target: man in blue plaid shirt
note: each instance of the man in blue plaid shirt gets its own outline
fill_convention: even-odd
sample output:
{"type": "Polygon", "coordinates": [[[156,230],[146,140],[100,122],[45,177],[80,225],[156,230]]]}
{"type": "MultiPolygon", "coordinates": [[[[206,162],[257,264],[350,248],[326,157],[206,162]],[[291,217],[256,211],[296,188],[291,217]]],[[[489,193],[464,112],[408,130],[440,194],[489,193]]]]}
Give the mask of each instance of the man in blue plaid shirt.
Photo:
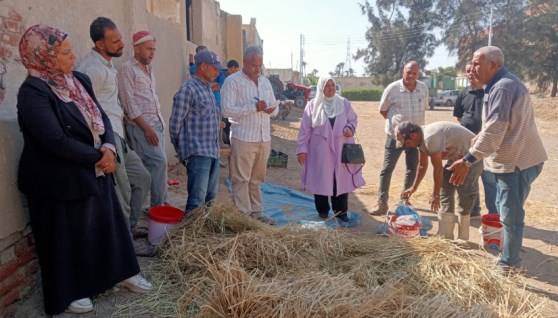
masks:
{"type": "Polygon", "coordinates": [[[179,160],[186,166],[187,174],[187,184],[188,196],[185,211],[189,212],[200,206],[209,203],[216,197],[220,166],[219,167],[220,145],[220,127],[221,115],[217,102],[209,84],[219,75],[219,70],[228,69],[223,66],[214,52],[207,50],[195,54],[196,71],[191,80],[187,81],[175,95],[170,120],[170,139],[178,155],[179,160]]]}

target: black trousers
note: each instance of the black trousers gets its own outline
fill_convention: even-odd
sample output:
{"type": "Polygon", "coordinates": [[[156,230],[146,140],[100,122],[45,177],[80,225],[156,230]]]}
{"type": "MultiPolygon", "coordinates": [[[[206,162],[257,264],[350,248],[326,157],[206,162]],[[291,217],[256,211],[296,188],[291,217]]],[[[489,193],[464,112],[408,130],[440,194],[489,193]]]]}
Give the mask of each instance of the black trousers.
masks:
{"type": "Polygon", "coordinates": [[[222,117],[222,121],[225,123],[225,127],[223,128],[221,132],[222,134],[222,142],[225,144],[230,145],[230,134],[231,124],[228,118],[229,117],[222,117]]]}
{"type": "MultiPolygon", "coordinates": [[[[333,186],[333,196],[331,196],[331,207],[334,213],[341,212],[341,214],[346,213],[348,209],[348,198],[349,194],[347,193],[337,196],[336,180],[334,175],[333,186]]],[[[317,210],[319,214],[328,214],[330,210],[329,197],[325,195],[320,195],[314,194],[316,210],[317,210]]]]}

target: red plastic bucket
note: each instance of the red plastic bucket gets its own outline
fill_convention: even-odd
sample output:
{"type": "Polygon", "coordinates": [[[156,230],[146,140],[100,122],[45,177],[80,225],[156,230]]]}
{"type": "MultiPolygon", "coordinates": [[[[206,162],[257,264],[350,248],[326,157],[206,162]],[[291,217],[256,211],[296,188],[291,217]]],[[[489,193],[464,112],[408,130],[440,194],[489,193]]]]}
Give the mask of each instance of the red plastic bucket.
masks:
{"type": "Polygon", "coordinates": [[[148,226],[148,235],[147,239],[151,244],[156,245],[160,244],[166,232],[172,228],[173,226],[181,221],[184,215],[184,211],[174,207],[168,206],[157,206],[149,209],[148,214],[149,219],[148,226]]]}
{"type": "Polygon", "coordinates": [[[479,229],[482,239],[482,243],[492,249],[501,250],[502,234],[502,225],[499,219],[499,214],[486,214],[481,216],[481,226],[479,229]]]}

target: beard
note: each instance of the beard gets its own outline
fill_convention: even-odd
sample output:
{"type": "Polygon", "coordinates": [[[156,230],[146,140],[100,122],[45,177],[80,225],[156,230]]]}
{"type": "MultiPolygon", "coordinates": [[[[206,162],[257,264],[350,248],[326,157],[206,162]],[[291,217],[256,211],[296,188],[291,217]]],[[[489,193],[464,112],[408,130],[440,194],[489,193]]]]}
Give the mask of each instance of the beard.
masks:
{"type": "Polygon", "coordinates": [[[122,49],[118,51],[113,51],[105,50],[105,52],[108,56],[113,57],[118,57],[122,56],[123,52],[123,49],[122,49]]]}

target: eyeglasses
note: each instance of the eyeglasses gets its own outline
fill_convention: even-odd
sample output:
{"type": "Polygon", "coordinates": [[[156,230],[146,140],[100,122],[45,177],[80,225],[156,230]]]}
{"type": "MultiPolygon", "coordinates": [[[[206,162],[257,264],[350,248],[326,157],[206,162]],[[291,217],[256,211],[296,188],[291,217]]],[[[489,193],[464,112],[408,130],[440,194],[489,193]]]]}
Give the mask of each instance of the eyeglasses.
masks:
{"type": "Polygon", "coordinates": [[[466,73],[470,73],[474,71],[472,69],[468,69],[467,68],[466,73]]]}

